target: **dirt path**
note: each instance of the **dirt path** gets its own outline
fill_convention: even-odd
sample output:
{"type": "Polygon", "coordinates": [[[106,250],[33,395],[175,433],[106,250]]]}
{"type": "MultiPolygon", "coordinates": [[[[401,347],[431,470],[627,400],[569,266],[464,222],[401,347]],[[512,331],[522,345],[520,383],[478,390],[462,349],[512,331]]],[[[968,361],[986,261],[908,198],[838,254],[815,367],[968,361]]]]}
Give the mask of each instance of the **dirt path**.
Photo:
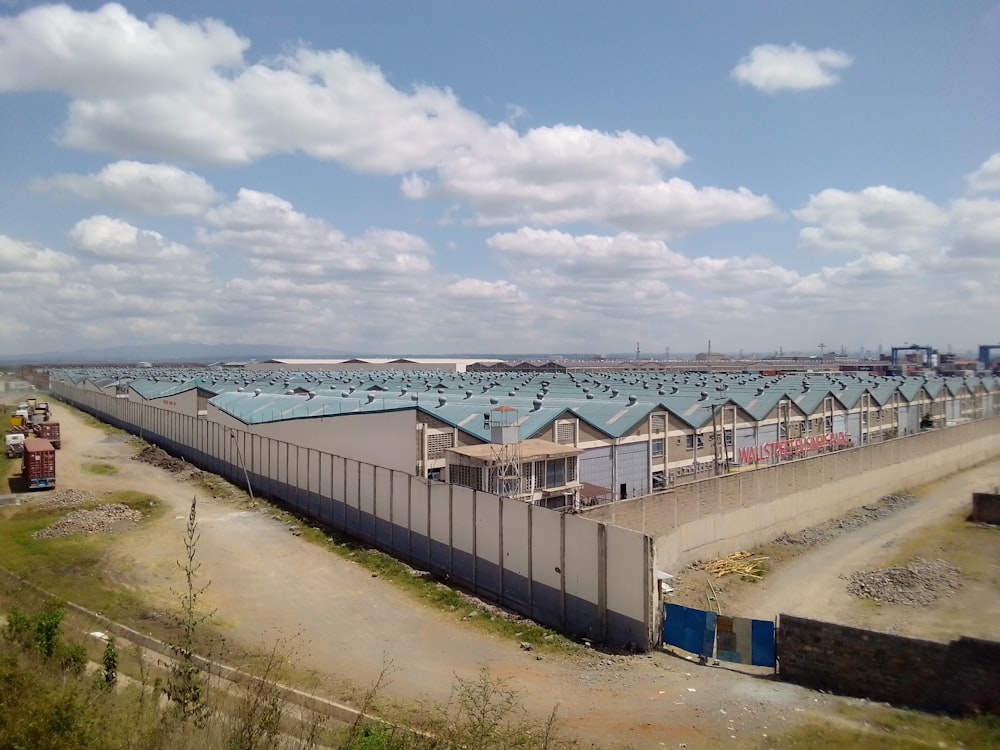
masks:
{"type": "MultiPolygon", "coordinates": [[[[898,605],[876,605],[849,595],[844,577],[856,571],[880,569],[909,540],[929,529],[941,525],[971,509],[971,493],[1000,485],[1000,461],[995,461],[951,477],[926,489],[918,502],[885,518],[843,534],[831,541],[783,563],[760,583],[740,586],[721,598],[724,608],[744,616],[766,619],[784,613],[885,630],[893,630],[920,637],[947,639],[961,634],[1000,639],[1000,591],[987,579],[981,586],[970,581],[960,596],[921,608],[898,605]]],[[[989,538],[982,551],[989,565],[996,555],[998,538],[987,531],[989,538]]],[[[938,551],[931,542],[925,553],[932,557],[938,551]]]]}
{"type": "MultiPolygon", "coordinates": [[[[565,736],[581,738],[581,746],[652,748],[684,746],[694,748],[769,746],[765,737],[839,703],[839,699],[726,668],[705,667],[662,653],[624,658],[585,650],[566,656],[537,656],[461,621],[457,616],[432,610],[355,564],[291,534],[287,525],[244,505],[212,498],[177,475],[130,459],[135,449],[122,435],[106,436],[56,401],[57,416],[63,424],[63,448],[58,455],[59,486],[98,492],[137,489],[160,497],[172,511],[134,532],[109,538],[108,572],[124,584],[139,589],[158,607],[175,603],[169,589],[181,583],[176,561],[182,556],[184,527],[192,496],[198,494],[201,573],[211,581],[205,600],[232,641],[252,647],[267,647],[280,637],[294,638],[304,665],[363,688],[374,682],[386,661],[391,667],[386,697],[401,701],[446,701],[455,677],[474,678],[483,664],[518,691],[531,714],[542,721],[556,704],[565,736]],[[108,463],[118,468],[116,476],[98,476],[80,468],[86,462],[108,463]]],[[[855,542],[845,542],[841,551],[826,552],[804,572],[770,580],[759,611],[817,611],[809,605],[828,595],[820,581],[811,586],[810,576],[834,572],[836,561],[852,551],[855,542]]],[[[969,478],[955,494],[965,498],[976,480],[969,478]]]]}

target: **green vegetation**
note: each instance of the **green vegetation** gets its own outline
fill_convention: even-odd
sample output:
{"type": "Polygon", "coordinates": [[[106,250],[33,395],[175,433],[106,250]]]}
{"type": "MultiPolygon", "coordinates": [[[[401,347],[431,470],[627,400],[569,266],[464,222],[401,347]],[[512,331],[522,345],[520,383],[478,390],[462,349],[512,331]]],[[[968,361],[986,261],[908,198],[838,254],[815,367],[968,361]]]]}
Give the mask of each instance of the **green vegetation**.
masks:
{"type": "Polygon", "coordinates": [[[868,707],[842,708],[842,715],[831,721],[813,721],[783,734],[774,745],[791,750],[837,750],[847,747],[857,750],[924,750],[928,748],[1000,748],[1000,717],[990,716],[956,719],[888,708],[868,707]]]}
{"type": "MultiPolygon", "coordinates": [[[[60,750],[130,748],[185,750],[312,750],[335,747],[344,750],[442,750],[446,748],[536,750],[557,747],[555,711],[543,725],[529,720],[517,694],[484,669],[476,680],[455,682],[451,698],[444,706],[428,708],[414,718],[420,730],[360,717],[349,725],[334,726],[332,720],[317,709],[294,708],[283,702],[280,681],[285,676],[289,653],[284,644],[276,645],[250,681],[233,684],[199,673],[198,715],[179,710],[177,702],[160,700],[171,695],[173,668],[165,675],[137,649],[131,649],[131,658],[123,658],[114,639],[105,639],[100,657],[95,656],[100,641],[91,638],[89,644],[66,642],[62,631],[63,609],[50,602],[32,614],[10,608],[0,643],[0,734],[0,747],[60,750]],[[88,661],[96,662],[93,669],[86,669],[88,661]]],[[[363,713],[370,713],[382,687],[385,670],[363,700],[363,713]]]]}
{"type": "MultiPolygon", "coordinates": [[[[0,558],[5,569],[64,599],[71,600],[116,619],[133,622],[144,614],[145,606],[140,595],[124,589],[110,578],[104,566],[105,544],[99,537],[71,536],[49,539],[36,539],[33,534],[44,529],[65,515],[65,509],[30,505],[0,507],[0,558]]],[[[125,491],[107,494],[83,507],[106,503],[122,503],[148,517],[156,517],[164,512],[164,505],[158,498],[142,493],[125,491]]]]}
{"type": "Polygon", "coordinates": [[[118,468],[112,465],[104,463],[92,462],[81,465],[83,470],[96,475],[108,476],[118,474],[118,468]]]}

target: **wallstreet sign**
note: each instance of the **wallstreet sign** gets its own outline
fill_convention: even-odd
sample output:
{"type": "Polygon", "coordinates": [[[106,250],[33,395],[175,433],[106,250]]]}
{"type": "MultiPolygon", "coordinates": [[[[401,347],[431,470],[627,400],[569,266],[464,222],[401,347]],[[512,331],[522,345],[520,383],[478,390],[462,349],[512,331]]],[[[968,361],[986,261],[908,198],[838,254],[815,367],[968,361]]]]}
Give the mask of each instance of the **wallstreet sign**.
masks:
{"type": "Polygon", "coordinates": [[[853,445],[846,432],[840,432],[822,435],[797,438],[788,440],[772,442],[740,448],[738,452],[740,464],[749,464],[776,459],[798,457],[830,448],[849,447],[853,445]]]}

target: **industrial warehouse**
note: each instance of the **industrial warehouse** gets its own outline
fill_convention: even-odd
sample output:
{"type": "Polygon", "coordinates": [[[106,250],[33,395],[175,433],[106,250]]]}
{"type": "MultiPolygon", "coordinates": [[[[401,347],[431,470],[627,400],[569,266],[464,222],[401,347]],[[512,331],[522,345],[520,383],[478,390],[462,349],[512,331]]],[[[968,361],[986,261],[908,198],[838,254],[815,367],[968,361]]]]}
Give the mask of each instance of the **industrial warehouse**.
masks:
{"type": "Polygon", "coordinates": [[[782,375],[639,372],[459,372],[450,366],[468,363],[433,359],[430,370],[320,370],[284,371],[228,370],[90,370],[54,372],[52,378],[83,389],[109,393],[163,410],[200,418],[390,469],[523,499],[546,507],[573,509],[650,494],[692,481],[869,444],[1000,414],[1000,379],[990,374],[960,377],[916,376],[881,377],[869,373],[832,371],[782,375]]]}
{"type": "Polygon", "coordinates": [[[944,377],[931,372],[888,377],[828,368],[820,372],[773,373],[645,372],[606,369],[588,372],[440,370],[415,365],[409,370],[353,372],[319,367],[258,372],[246,367],[71,369],[50,371],[51,394],[259,494],[279,500],[295,510],[559,631],[625,648],[649,649],[659,640],[658,582],[664,573],[698,559],[743,549],[821,521],[897,488],[935,479],[995,455],[999,447],[1000,381],[990,373],[944,377]]]}

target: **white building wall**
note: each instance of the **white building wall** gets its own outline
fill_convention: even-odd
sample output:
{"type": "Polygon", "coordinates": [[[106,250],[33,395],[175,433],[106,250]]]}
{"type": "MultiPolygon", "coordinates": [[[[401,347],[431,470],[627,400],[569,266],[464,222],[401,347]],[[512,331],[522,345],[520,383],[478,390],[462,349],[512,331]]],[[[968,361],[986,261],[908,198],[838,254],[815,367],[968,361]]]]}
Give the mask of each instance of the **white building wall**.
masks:
{"type": "Polygon", "coordinates": [[[251,425],[246,425],[209,404],[207,420],[218,422],[224,426],[323,451],[354,460],[413,474],[416,462],[416,423],[415,410],[377,413],[353,414],[290,420],[251,425]]]}

